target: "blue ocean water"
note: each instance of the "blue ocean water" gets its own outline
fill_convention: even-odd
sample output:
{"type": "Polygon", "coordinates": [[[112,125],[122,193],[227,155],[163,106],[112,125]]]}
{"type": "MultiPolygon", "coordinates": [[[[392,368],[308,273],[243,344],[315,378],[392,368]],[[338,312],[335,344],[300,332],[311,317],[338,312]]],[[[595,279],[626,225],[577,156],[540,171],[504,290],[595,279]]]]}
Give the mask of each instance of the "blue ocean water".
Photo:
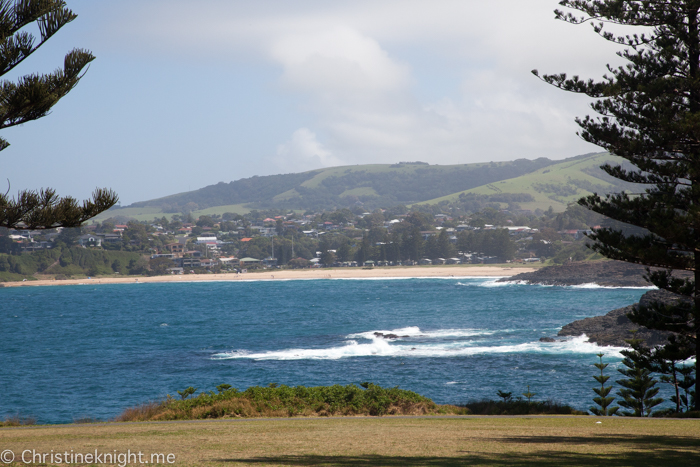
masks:
{"type": "MultiPolygon", "coordinates": [[[[309,386],[369,382],[413,390],[440,403],[460,403],[479,398],[495,398],[498,389],[520,394],[529,386],[538,399],[554,399],[586,410],[591,404],[595,356],[602,349],[579,338],[553,343],[539,342],[539,337],[554,336],[564,324],[636,302],[645,290],[500,284],[486,278],[330,280],[166,283],[0,288],[0,417],[13,414],[33,416],[43,423],[63,423],[86,417],[110,420],[125,408],[162,397],[190,386],[207,391],[224,382],[240,389],[272,383],[309,386]],[[397,340],[378,337],[374,332],[397,334],[397,340]]],[[[617,380],[618,348],[603,348],[612,378],[617,380]]]]}

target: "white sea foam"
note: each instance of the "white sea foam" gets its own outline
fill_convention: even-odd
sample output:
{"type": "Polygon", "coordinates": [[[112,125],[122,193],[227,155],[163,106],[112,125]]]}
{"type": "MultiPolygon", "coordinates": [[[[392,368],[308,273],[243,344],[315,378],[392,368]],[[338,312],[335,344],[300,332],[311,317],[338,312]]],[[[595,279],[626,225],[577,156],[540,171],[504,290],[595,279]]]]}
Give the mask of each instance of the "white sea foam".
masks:
{"type": "MultiPolygon", "coordinates": [[[[237,359],[244,358],[258,360],[335,360],[343,358],[360,357],[404,357],[427,358],[447,358],[465,356],[523,353],[554,354],[589,354],[594,355],[602,351],[601,347],[587,341],[587,336],[581,336],[562,341],[558,341],[550,343],[537,341],[510,345],[476,345],[472,342],[458,342],[425,344],[411,343],[403,344],[375,338],[368,343],[359,343],[354,340],[346,341],[343,345],[329,348],[297,349],[288,349],[256,353],[241,351],[226,352],[213,355],[212,359],[237,359]]],[[[605,352],[607,356],[619,357],[619,352],[623,348],[613,347],[605,347],[605,352]]]]}
{"type": "Polygon", "coordinates": [[[475,284],[461,284],[464,285],[475,285],[481,287],[486,287],[490,288],[497,287],[510,287],[520,285],[529,285],[524,281],[507,281],[499,282],[500,279],[504,279],[501,277],[494,278],[489,278],[492,280],[488,280],[481,283],[475,284]]]}
{"type": "Polygon", "coordinates": [[[441,280],[486,280],[501,277],[489,276],[416,276],[414,277],[365,277],[343,278],[335,278],[331,277],[326,279],[332,280],[363,281],[375,281],[398,280],[426,279],[441,280]]]}
{"type": "Polygon", "coordinates": [[[594,283],[585,283],[587,284],[573,285],[568,287],[579,289],[631,289],[650,290],[657,289],[657,287],[653,286],[634,287],[630,286],[617,287],[615,286],[605,286],[594,283]]]}
{"type": "Polygon", "coordinates": [[[450,337],[468,337],[480,335],[490,335],[495,333],[495,331],[491,331],[475,329],[445,329],[429,331],[423,331],[418,327],[413,326],[390,330],[375,330],[364,332],[351,334],[345,337],[349,339],[385,339],[381,336],[378,336],[374,333],[379,333],[385,335],[392,334],[400,337],[391,340],[399,340],[405,336],[409,338],[419,337],[424,339],[428,338],[432,339],[450,337]]]}

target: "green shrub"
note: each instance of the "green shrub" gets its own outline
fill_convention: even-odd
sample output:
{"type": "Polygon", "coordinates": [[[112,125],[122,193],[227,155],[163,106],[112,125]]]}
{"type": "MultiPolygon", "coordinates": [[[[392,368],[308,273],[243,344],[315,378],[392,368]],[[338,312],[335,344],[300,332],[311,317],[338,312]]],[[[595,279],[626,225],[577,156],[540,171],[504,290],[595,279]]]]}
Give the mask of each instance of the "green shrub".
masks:
{"type": "MultiPolygon", "coordinates": [[[[171,397],[156,405],[151,404],[128,409],[118,419],[122,421],[151,420],[175,420],[232,417],[298,416],[367,415],[379,416],[393,414],[465,413],[463,409],[446,406],[440,410],[434,402],[411,391],[403,390],[396,387],[387,389],[371,383],[364,389],[352,384],[345,386],[338,385],[313,387],[298,386],[294,387],[283,385],[272,387],[253,386],[242,392],[225,384],[217,386],[218,392],[200,393],[198,396],[179,400],[171,397]]],[[[177,391],[182,397],[185,392],[190,395],[193,391],[177,391]]]]}
{"type": "Polygon", "coordinates": [[[551,400],[530,402],[523,400],[509,400],[505,402],[484,399],[479,401],[472,401],[460,406],[469,409],[470,412],[476,415],[534,415],[545,414],[568,415],[587,415],[585,412],[579,411],[571,407],[551,400]]]}

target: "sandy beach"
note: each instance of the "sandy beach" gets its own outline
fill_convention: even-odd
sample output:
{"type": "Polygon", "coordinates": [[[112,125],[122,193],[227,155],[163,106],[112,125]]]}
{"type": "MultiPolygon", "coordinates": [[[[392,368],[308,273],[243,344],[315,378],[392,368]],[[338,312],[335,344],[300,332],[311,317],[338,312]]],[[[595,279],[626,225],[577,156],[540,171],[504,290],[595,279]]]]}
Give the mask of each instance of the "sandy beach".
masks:
{"type": "Polygon", "coordinates": [[[536,268],[515,266],[511,267],[484,265],[461,265],[459,266],[400,267],[375,268],[371,269],[355,268],[278,270],[271,270],[241,274],[232,273],[218,274],[200,274],[170,275],[146,277],[103,277],[61,280],[41,280],[18,282],[7,282],[0,284],[0,287],[37,286],[104,284],[211,281],[287,280],[310,279],[348,279],[434,277],[505,277],[526,272],[532,272],[536,268]]]}

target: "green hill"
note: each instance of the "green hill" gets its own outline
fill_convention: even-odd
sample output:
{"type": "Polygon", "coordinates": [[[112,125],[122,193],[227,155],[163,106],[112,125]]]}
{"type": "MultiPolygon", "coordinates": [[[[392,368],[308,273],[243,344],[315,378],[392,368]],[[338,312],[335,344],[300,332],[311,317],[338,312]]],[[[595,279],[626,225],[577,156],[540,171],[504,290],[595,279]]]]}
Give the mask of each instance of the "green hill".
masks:
{"type": "Polygon", "coordinates": [[[222,182],[196,190],[147,201],[139,202],[123,208],[114,208],[99,216],[98,220],[110,217],[121,216],[145,220],[172,213],[191,212],[195,215],[230,212],[244,214],[254,209],[315,210],[328,210],[359,206],[367,210],[404,205],[436,204],[448,202],[467,202],[476,198],[481,203],[499,203],[504,206],[516,204],[522,209],[547,209],[551,206],[557,211],[563,211],[567,204],[588,193],[595,191],[601,193],[621,188],[618,182],[598,168],[605,161],[614,159],[606,153],[584,155],[558,161],[541,158],[534,160],[519,159],[515,161],[452,165],[431,165],[421,162],[346,166],[315,170],[302,173],[252,177],[227,183],[222,182]]]}
{"type": "Polygon", "coordinates": [[[198,190],[177,194],[157,199],[135,203],[127,207],[110,210],[108,215],[151,215],[156,209],[165,214],[185,211],[200,211],[222,206],[236,206],[238,213],[243,209],[332,209],[362,204],[368,209],[414,203],[477,187],[485,182],[494,182],[519,176],[551,165],[555,162],[543,157],[534,161],[522,159],[514,161],[442,166],[416,162],[411,163],[364,165],[336,167],[293,174],[254,177],[208,186],[198,190]]]}
{"type": "Polygon", "coordinates": [[[509,197],[516,200],[521,209],[534,211],[538,209],[547,210],[550,206],[556,211],[563,211],[567,205],[586,195],[596,192],[600,194],[630,189],[631,185],[612,178],[599,168],[603,163],[621,164],[624,160],[605,153],[600,153],[571,158],[514,178],[484,184],[480,186],[445,196],[427,200],[418,204],[438,204],[444,202],[457,202],[484,196],[505,206],[509,197]]]}

